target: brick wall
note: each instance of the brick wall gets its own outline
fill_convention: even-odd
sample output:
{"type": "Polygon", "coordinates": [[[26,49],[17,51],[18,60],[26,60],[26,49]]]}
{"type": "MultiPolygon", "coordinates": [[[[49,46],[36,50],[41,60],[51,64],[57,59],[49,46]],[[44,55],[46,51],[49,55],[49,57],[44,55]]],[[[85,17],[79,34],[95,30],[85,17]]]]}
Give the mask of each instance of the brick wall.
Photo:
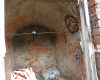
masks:
{"type": "Polygon", "coordinates": [[[57,62],[57,67],[62,74],[66,76],[67,74],[67,77],[71,80],[75,80],[73,79],[77,80],[81,80],[82,78],[85,79],[86,77],[84,73],[85,71],[85,69],[84,65],[85,67],[84,63],[85,64],[83,60],[84,60],[84,57],[79,44],[79,38],[75,36],[78,36],[79,34],[79,32],[75,33],[76,34],[72,34],[68,32],[67,33],[66,32],[64,37],[64,34],[59,35],[59,37],[57,39],[56,44],[56,48],[57,62]]]}
{"type": "Polygon", "coordinates": [[[6,80],[10,80],[12,78],[10,76],[12,75],[10,74],[14,69],[14,57],[13,46],[11,41],[7,36],[6,38],[6,53],[4,61],[5,59],[5,72],[7,75],[6,76],[6,80]]]}
{"type": "Polygon", "coordinates": [[[100,39],[100,28],[99,30],[100,26],[100,1],[98,0],[90,0],[89,3],[89,11],[91,24],[92,32],[93,39],[95,51],[96,50],[98,51],[96,52],[95,53],[96,64],[98,76],[99,80],[100,78],[100,64],[98,63],[100,63],[99,59],[100,61],[100,56],[99,58],[100,52],[98,52],[100,48],[99,49],[100,39]]]}
{"type": "MultiPolygon", "coordinates": [[[[14,3],[13,2],[9,3],[7,2],[5,6],[5,30],[6,34],[10,34],[23,33],[29,32],[32,30],[30,25],[38,25],[42,26],[34,29],[36,30],[40,30],[37,32],[44,32],[49,30],[51,32],[57,32],[52,34],[48,34],[34,35],[35,36],[29,35],[25,35],[15,36],[7,35],[6,38],[6,46],[9,51],[6,55],[6,64],[7,64],[9,60],[10,64],[6,66],[6,77],[9,77],[11,71],[20,68],[32,67],[34,71],[39,72],[43,69],[51,67],[56,66],[60,72],[71,80],[82,80],[86,79],[85,70],[84,64],[85,64],[84,60],[84,56],[81,50],[79,42],[80,40],[79,31],[74,34],[71,34],[66,27],[64,19],[67,14],[69,14],[76,17],[77,19],[77,12],[75,6],[78,3],[72,2],[74,3],[58,3],[60,2],[55,3],[51,2],[47,3],[49,2],[27,3],[24,2],[14,3]],[[11,69],[8,73],[7,71],[9,68],[11,64],[11,69]],[[15,59],[11,61],[9,59],[15,59]],[[43,26],[43,30],[42,28],[43,26]]],[[[81,27],[80,24],[80,20],[79,23],[79,27],[81,27]]],[[[9,79],[6,80],[10,80],[10,77],[9,79]]]]}
{"type": "MultiPolygon", "coordinates": [[[[53,67],[56,67],[55,51],[55,39],[52,34],[35,34],[31,35],[19,35],[14,37],[13,41],[14,45],[13,43],[14,47],[14,62],[15,66],[14,69],[17,69],[30,67],[32,68],[34,72],[39,73],[41,73],[42,70],[53,67]]],[[[25,28],[20,30],[18,33],[32,33],[33,30],[34,32],[34,29],[37,33],[40,32],[44,32],[42,31],[48,32],[48,30],[40,26],[30,26],[32,27],[28,26],[30,27],[25,27],[25,28]]]]}

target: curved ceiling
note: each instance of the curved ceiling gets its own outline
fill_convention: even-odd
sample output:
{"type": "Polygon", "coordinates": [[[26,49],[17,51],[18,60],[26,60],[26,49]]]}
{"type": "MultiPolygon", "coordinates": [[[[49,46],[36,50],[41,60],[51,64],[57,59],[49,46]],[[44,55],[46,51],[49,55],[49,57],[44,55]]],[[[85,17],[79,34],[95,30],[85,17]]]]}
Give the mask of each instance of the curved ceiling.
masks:
{"type": "Polygon", "coordinates": [[[69,14],[77,18],[77,12],[76,8],[77,2],[7,2],[9,3],[5,3],[5,23],[6,21],[5,25],[6,31],[9,31],[9,33],[17,33],[15,32],[13,32],[17,30],[17,32],[23,27],[24,23],[25,24],[29,25],[27,26],[32,25],[38,25],[46,27],[48,29],[53,32],[63,33],[68,31],[64,20],[65,16],[69,14]]]}
{"type": "Polygon", "coordinates": [[[4,0],[7,2],[77,2],[77,0],[4,0]]]}

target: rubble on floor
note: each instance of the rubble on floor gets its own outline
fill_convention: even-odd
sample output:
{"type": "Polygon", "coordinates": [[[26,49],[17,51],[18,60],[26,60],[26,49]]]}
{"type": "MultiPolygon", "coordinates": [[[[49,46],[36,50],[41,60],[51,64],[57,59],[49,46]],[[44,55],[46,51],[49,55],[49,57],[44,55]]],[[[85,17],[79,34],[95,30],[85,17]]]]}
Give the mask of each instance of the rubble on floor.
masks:
{"type": "Polygon", "coordinates": [[[21,69],[17,71],[13,71],[11,74],[11,80],[37,80],[36,77],[35,73],[32,71],[32,68],[28,68],[26,69],[21,69]]]}
{"type": "Polygon", "coordinates": [[[50,68],[43,70],[41,74],[36,74],[38,73],[33,72],[32,68],[22,69],[21,69],[17,71],[13,71],[11,74],[11,80],[70,80],[61,75],[57,68],[53,67],[55,68],[50,68]]]}
{"type": "Polygon", "coordinates": [[[69,79],[62,75],[56,75],[55,80],[69,80],[69,79]]]}

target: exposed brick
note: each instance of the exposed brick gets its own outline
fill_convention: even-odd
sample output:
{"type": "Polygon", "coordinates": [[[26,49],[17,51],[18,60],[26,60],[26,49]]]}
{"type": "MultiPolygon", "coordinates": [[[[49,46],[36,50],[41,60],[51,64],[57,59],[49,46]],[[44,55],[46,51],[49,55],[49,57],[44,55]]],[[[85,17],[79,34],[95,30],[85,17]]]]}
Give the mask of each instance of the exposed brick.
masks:
{"type": "MultiPolygon", "coordinates": [[[[92,31],[92,35],[95,36],[94,38],[93,41],[95,44],[94,44],[94,47],[97,50],[97,47],[96,44],[100,43],[100,37],[99,37],[100,36],[100,29],[99,28],[100,27],[100,20],[97,20],[100,19],[100,4],[96,4],[96,5],[92,6],[94,4],[97,2],[97,0],[92,0],[92,4],[89,5],[91,7],[90,9],[89,12],[91,16],[90,16],[90,20],[92,23],[91,23],[91,28],[98,28],[92,31]],[[92,7],[91,7],[92,6],[92,7]]],[[[98,73],[98,77],[100,79],[100,52],[97,52],[95,53],[95,60],[96,60],[97,72],[98,73]]],[[[100,0],[99,0],[100,1],[100,0]]]]}
{"type": "Polygon", "coordinates": [[[78,23],[78,26],[81,27],[81,23],[78,23]]]}
{"type": "Polygon", "coordinates": [[[95,52],[95,57],[97,69],[98,77],[100,80],[100,52],[95,52]]]}
{"type": "Polygon", "coordinates": [[[100,43],[100,37],[95,37],[93,41],[96,45],[97,44],[100,43]]]}
{"type": "MultiPolygon", "coordinates": [[[[74,34],[69,33],[66,26],[65,25],[63,12],[68,12],[69,15],[71,12],[67,10],[69,10],[70,9],[65,8],[61,5],[54,5],[57,3],[33,3],[7,3],[5,15],[6,19],[4,20],[8,21],[6,23],[6,33],[15,33],[19,31],[19,33],[24,33],[33,32],[30,30],[34,30],[36,27],[37,32],[48,32],[49,30],[52,32],[58,32],[55,34],[51,34],[55,36],[53,37],[50,35],[42,34],[44,35],[40,34],[39,33],[40,37],[37,35],[25,35],[18,37],[20,36],[14,36],[17,38],[12,42],[14,42],[13,46],[17,48],[16,49],[14,52],[14,62],[17,64],[12,67],[19,68],[23,68],[32,67],[33,71],[39,73],[44,69],[57,66],[58,70],[63,74],[68,76],[66,77],[70,77],[71,75],[71,79],[69,80],[82,80],[79,78],[76,79],[76,76],[82,77],[85,80],[84,77],[86,76],[82,75],[82,73],[86,73],[82,71],[85,66],[82,60],[84,60],[84,56],[82,56],[82,52],[79,43],[79,32],[77,32],[74,34]],[[39,25],[41,26],[41,28],[38,29],[39,26],[37,28],[37,26],[33,28],[25,28],[31,24],[32,25],[36,24],[39,25]],[[23,12],[24,14],[25,12],[26,16],[24,16],[25,20],[23,19],[20,21],[19,18],[23,12]],[[14,24],[12,20],[17,20],[15,24],[14,24]],[[45,25],[42,29],[41,25],[45,25]],[[11,7],[14,5],[16,7],[11,7]],[[46,31],[44,28],[47,28],[46,31]],[[71,45],[72,46],[67,46],[67,45],[71,45]],[[20,26],[18,25],[16,24],[20,24],[20,26]],[[19,7],[16,6],[20,5],[19,6],[19,7]],[[27,23],[29,24],[24,24],[27,23]],[[19,21],[21,22],[17,22],[19,21]],[[55,39],[56,37],[56,41],[55,39]],[[56,54],[56,58],[55,56],[56,54]],[[57,60],[57,64],[56,62],[57,60]],[[74,75],[75,73],[75,77],[74,75]],[[22,29],[23,28],[25,29],[22,29]],[[18,55],[19,54],[21,55],[18,55]]],[[[72,10],[74,8],[72,7],[74,4],[76,5],[77,3],[74,3],[72,2],[67,4],[71,6],[72,10]]],[[[80,17],[78,20],[80,31],[81,31],[80,17]]],[[[7,76],[11,76],[8,74],[12,72],[11,71],[7,74],[7,76]]],[[[7,67],[6,72],[9,70],[7,67]]],[[[9,58],[9,56],[7,60],[10,61],[9,58]]],[[[10,80],[12,79],[8,79],[6,80],[10,80]]],[[[76,14],[76,13],[74,14],[75,16],[76,14]]],[[[11,45],[10,48],[12,47],[11,45]]],[[[67,5],[66,7],[68,7],[67,5]]],[[[71,15],[73,16],[73,14],[71,15]]],[[[30,27],[32,27],[31,25],[30,27]]],[[[13,63],[12,61],[11,63],[13,63]]],[[[7,61],[6,62],[7,64],[7,61]]],[[[84,70],[85,72],[85,69],[84,70]]]]}
{"type": "Polygon", "coordinates": [[[97,50],[97,47],[95,43],[94,45],[94,49],[97,50]]]}
{"type": "Polygon", "coordinates": [[[96,58],[96,66],[99,67],[100,67],[100,59],[98,58],[96,58]]]}
{"type": "Polygon", "coordinates": [[[93,6],[95,4],[95,0],[89,0],[89,7],[93,6]]]}
{"type": "Polygon", "coordinates": [[[96,13],[96,6],[94,6],[89,9],[89,13],[90,15],[96,13]]]}
{"type": "Polygon", "coordinates": [[[87,79],[86,74],[84,74],[84,76],[85,80],[87,79]]]}
{"type": "Polygon", "coordinates": [[[94,15],[90,16],[90,20],[91,22],[94,21],[98,20],[97,14],[92,14],[94,15]]]}
{"type": "Polygon", "coordinates": [[[84,62],[85,58],[84,55],[82,55],[82,59],[84,62]]]}
{"type": "Polygon", "coordinates": [[[92,33],[93,36],[99,36],[100,34],[100,29],[95,29],[97,30],[93,30],[92,33]]]}
{"type": "MultiPolygon", "coordinates": [[[[96,12],[100,12],[100,3],[94,6],[96,6],[96,12]]],[[[99,0],[99,1],[100,1],[100,0],[99,0]]]]}
{"type": "Polygon", "coordinates": [[[95,52],[95,56],[96,58],[100,58],[100,52],[95,52]]]}
{"type": "Polygon", "coordinates": [[[26,58],[25,60],[30,60],[30,58],[26,58]]]}
{"type": "Polygon", "coordinates": [[[97,4],[95,5],[89,9],[89,13],[90,15],[100,12],[100,4],[97,4]]]}
{"type": "Polygon", "coordinates": [[[91,23],[91,28],[95,28],[100,27],[100,20],[96,21],[91,23]]]}
{"type": "Polygon", "coordinates": [[[90,16],[90,20],[91,22],[96,21],[100,19],[100,12],[96,12],[96,13],[90,16]]]}
{"type": "Polygon", "coordinates": [[[81,23],[81,19],[82,18],[78,17],[78,23],[81,23]]]}
{"type": "Polygon", "coordinates": [[[89,7],[94,6],[92,5],[100,4],[100,0],[89,0],[89,7]]]}
{"type": "Polygon", "coordinates": [[[100,69],[97,70],[99,77],[100,75],[100,69]]]}
{"type": "Polygon", "coordinates": [[[96,67],[98,76],[98,79],[100,80],[100,67],[96,67]]]}

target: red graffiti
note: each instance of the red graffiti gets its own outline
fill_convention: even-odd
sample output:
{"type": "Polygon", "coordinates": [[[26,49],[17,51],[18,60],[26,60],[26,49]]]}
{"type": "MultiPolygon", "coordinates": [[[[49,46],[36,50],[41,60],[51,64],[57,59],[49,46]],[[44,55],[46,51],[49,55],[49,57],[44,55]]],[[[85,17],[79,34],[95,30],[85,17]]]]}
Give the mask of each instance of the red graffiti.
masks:
{"type": "Polygon", "coordinates": [[[11,23],[7,23],[7,21],[5,25],[6,27],[5,33],[8,34],[13,30],[17,28],[18,26],[18,24],[19,26],[21,22],[23,22],[28,19],[28,16],[27,16],[23,14],[23,15],[19,17],[16,19],[12,20],[12,22],[11,23]]]}

